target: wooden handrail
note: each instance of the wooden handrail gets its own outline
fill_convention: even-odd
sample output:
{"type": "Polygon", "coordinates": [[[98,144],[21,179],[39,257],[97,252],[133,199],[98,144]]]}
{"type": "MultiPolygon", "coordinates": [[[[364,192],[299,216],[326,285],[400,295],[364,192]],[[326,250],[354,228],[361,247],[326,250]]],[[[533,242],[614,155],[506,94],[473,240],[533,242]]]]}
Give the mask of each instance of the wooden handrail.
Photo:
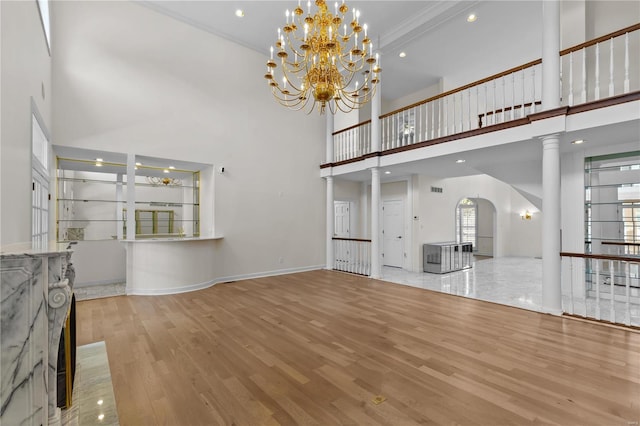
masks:
{"type": "Polygon", "coordinates": [[[640,29],[640,23],[638,23],[622,29],[605,35],[589,41],[582,43],[560,51],[560,56],[583,49],[619,36],[631,32],[635,31],[640,29]]]}
{"type": "Polygon", "coordinates": [[[640,247],[640,243],[630,242],[607,241],[602,241],[601,244],[604,245],[609,245],[628,246],[636,246],[640,247]]]}
{"type": "Polygon", "coordinates": [[[366,242],[371,242],[371,240],[369,239],[364,239],[348,238],[336,237],[332,237],[333,240],[347,241],[366,242]]]}
{"type": "MultiPolygon", "coordinates": [[[[415,107],[456,93],[510,74],[542,63],[542,59],[538,59],[522,65],[521,65],[463,86],[404,107],[379,116],[379,120],[415,107]]],[[[633,25],[586,42],[563,50],[559,52],[560,56],[576,51],[619,36],[629,32],[635,31],[640,29],[640,23],[633,25]]]]}
{"type": "Polygon", "coordinates": [[[343,132],[345,132],[358,127],[363,126],[367,124],[371,123],[371,119],[365,121],[340,130],[336,131],[332,133],[332,136],[334,136],[343,132]]]}
{"type": "Polygon", "coordinates": [[[418,102],[379,116],[379,120],[414,107],[460,92],[467,89],[493,80],[510,74],[522,70],[542,63],[542,59],[538,59],[510,69],[463,86],[418,102]]]}
{"type": "Polygon", "coordinates": [[[560,252],[560,256],[565,257],[570,257],[592,259],[610,260],[617,261],[621,261],[635,263],[640,263],[640,257],[617,256],[611,255],[590,254],[578,253],[564,252],[560,252]]]}

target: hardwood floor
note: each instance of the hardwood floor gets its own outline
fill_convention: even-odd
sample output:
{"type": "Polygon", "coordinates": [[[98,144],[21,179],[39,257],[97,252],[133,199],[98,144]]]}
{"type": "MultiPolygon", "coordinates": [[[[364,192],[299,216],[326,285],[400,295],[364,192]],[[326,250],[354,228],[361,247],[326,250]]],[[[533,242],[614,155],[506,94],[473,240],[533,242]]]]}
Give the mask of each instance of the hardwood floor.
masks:
{"type": "Polygon", "coordinates": [[[121,425],[262,425],[293,424],[326,425],[343,424],[374,425],[449,424],[474,425],[539,424],[580,425],[637,425],[640,420],[640,334],[623,330],[334,272],[317,271],[221,284],[202,291],[170,296],[125,296],[78,302],[78,345],[105,340],[121,425]],[[375,397],[385,400],[376,405],[375,397]]]}

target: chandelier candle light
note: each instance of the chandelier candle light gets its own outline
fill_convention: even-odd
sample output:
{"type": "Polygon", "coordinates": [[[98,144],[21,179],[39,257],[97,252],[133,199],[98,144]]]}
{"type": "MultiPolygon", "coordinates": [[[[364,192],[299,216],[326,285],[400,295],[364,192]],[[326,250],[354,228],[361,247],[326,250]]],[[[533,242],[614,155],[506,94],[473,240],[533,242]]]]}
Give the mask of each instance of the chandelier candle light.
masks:
{"type": "Polygon", "coordinates": [[[278,34],[275,46],[271,46],[265,77],[279,103],[294,110],[304,109],[313,97],[308,113],[315,108],[316,103],[320,103],[320,113],[323,114],[328,105],[332,114],[339,110],[346,112],[356,109],[370,101],[374,95],[381,71],[378,55],[373,58],[373,44],[367,33],[367,24],[360,25],[360,11],[353,9],[350,24],[346,25],[349,8],[343,0],[341,4],[336,2],[332,14],[324,0],[315,0],[317,10],[315,14],[311,15],[311,1],[307,1],[307,15],[302,9],[298,0],[298,5],[292,12],[286,11],[286,24],[282,29],[278,28],[278,34]],[[280,59],[281,65],[279,69],[273,55],[280,59]],[[282,77],[278,76],[277,69],[281,71],[282,77]],[[357,79],[361,75],[362,81],[357,79]]]}

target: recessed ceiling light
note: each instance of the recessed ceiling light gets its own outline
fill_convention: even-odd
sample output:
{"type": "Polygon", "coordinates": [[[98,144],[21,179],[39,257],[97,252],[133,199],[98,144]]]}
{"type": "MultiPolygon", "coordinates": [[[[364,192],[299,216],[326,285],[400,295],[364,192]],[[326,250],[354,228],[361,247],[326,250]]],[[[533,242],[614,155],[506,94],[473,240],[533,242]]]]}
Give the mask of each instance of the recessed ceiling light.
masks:
{"type": "Polygon", "coordinates": [[[579,140],[575,140],[570,143],[575,144],[576,144],[576,145],[584,143],[584,140],[580,139],[579,140]]]}
{"type": "Polygon", "coordinates": [[[99,405],[102,405],[104,401],[101,399],[97,401],[98,406],[99,405]]]}
{"type": "Polygon", "coordinates": [[[165,173],[169,173],[169,170],[168,169],[164,169],[163,172],[165,173]]]}
{"type": "Polygon", "coordinates": [[[102,421],[103,420],[105,416],[104,414],[100,414],[98,417],[98,420],[102,421]]]}
{"type": "Polygon", "coordinates": [[[389,171],[385,171],[385,175],[386,173],[387,175],[392,173],[389,171]]]}
{"type": "Polygon", "coordinates": [[[143,164],[140,162],[136,162],[135,164],[136,166],[140,166],[143,164]]]}
{"type": "Polygon", "coordinates": [[[104,160],[101,158],[96,158],[95,161],[97,162],[101,162],[104,160]]]}
{"type": "Polygon", "coordinates": [[[459,159],[455,161],[457,162],[455,163],[462,164],[460,163],[464,163],[467,161],[463,159],[459,159]]]}
{"type": "Polygon", "coordinates": [[[406,52],[402,51],[404,52],[400,52],[399,55],[399,57],[403,58],[406,57],[406,52]]]}
{"type": "Polygon", "coordinates": [[[175,167],[173,166],[169,166],[169,169],[175,169],[175,167]]]}
{"type": "Polygon", "coordinates": [[[102,163],[98,162],[96,162],[95,165],[97,167],[102,167],[102,163]]]}
{"type": "Polygon", "coordinates": [[[467,22],[475,22],[477,19],[477,15],[473,14],[469,14],[467,18],[467,22]]]}
{"type": "Polygon", "coordinates": [[[235,15],[240,18],[243,17],[244,17],[244,11],[240,9],[238,9],[235,11],[235,15]]]}

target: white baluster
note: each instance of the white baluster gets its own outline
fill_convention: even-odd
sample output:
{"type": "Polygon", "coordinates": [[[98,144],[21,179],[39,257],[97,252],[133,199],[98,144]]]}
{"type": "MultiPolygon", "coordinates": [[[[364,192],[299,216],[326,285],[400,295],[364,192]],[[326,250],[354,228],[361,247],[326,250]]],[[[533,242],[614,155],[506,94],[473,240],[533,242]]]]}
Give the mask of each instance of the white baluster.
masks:
{"type": "Polygon", "coordinates": [[[569,106],[573,106],[573,52],[569,52],[569,87],[568,100],[568,104],[569,106]]]}
{"type": "Polygon", "coordinates": [[[595,100],[599,100],[600,98],[600,84],[599,79],[600,81],[599,59],[599,49],[600,45],[601,44],[597,43],[595,49],[595,100]]]}
{"type": "Polygon", "coordinates": [[[435,102],[431,102],[431,126],[430,124],[431,130],[431,139],[434,139],[435,133],[435,105],[437,101],[435,102]]]}
{"type": "Polygon", "coordinates": [[[449,135],[448,134],[448,97],[445,97],[444,100],[445,105],[444,110],[444,132],[443,136],[449,135]]]}
{"type": "Polygon", "coordinates": [[[452,105],[453,109],[452,114],[453,116],[451,121],[452,127],[451,135],[456,133],[456,95],[455,93],[451,96],[452,100],[452,105]]]}
{"type": "Polygon", "coordinates": [[[484,125],[487,126],[489,125],[489,114],[488,116],[489,109],[488,98],[489,100],[488,93],[488,83],[484,83],[484,117],[485,121],[484,125]]]}
{"type": "Polygon", "coordinates": [[[609,260],[610,274],[610,282],[611,290],[610,311],[611,309],[610,316],[610,321],[615,324],[615,309],[614,304],[615,300],[615,296],[614,287],[615,289],[614,280],[614,264],[613,260],[609,260]]]}
{"type": "Polygon", "coordinates": [[[511,73],[512,81],[512,93],[511,112],[511,120],[515,120],[515,93],[516,89],[515,82],[515,73],[511,73]]]}
{"type": "Polygon", "coordinates": [[[629,93],[629,34],[628,31],[625,35],[625,70],[624,89],[624,93],[629,93]]]}
{"type": "Polygon", "coordinates": [[[625,262],[625,276],[626,298],[626,302],[625,323],[628,327],[631,325],[630,302],[630,266],[629,262],[625,262]]]}
{"type": "Polygon", "coordinates": [[[441,133],[442,113],[443,98],[439,98],[438,101],[438,132],[437,130],[438,137],[441,137],[442,134],[441,133]]]}
{"type": "Polygon", "coordinates": [[[493,119],[492,124],[496,124],[497,122],[497,118],[496,120],[497,113],[496,108],[497,110],[496,101],[496,82],[495,78],[492,82],[492,105],[494,113],[493,114],[493,119]]]}
{"type": "Polygon", "coordinates": [[[609,77],[609,97],[615,96],[614,95],[614,40],[612,37],[610,40],[610,50],[609,77]]]}
{"type": "Polygon", "coordinates": [[[569,291],[570,307],[570,311],[569,313],[573,315],[575,311],[574,308],[574,302],[573,287],[574,271],[573,267],[574,263],[574,259],[573,257],[569,257],[570,269],[570,278],[569,282],[570,286],[569,291]]]}
{"type": "Polygon", "coordinates": [[[387,117],[386,117],[382,119],[382,135],[381,148],[383,151],[387,149],[388,145],[388,122],[387,117]]]}
{"type": "MultiPolygon", "coordinates": [[[[596,266],[595,273],[596,295],[595,319],[599,320],[601,319],[600,304],[600,291],[599,287],[600,277],[600,259],[593,259],[594,262],[595,260],[596,266]]],[[[586,304],[586,299],[585,302],[586,304]]]]}
{"type": "Polygon", "coordinates": [[[471,93],[471,89],[469,88],[467,92],[468,94],[468,130],[471,130],[473,124],[472,120],[471,107],[471,97],[472,99],[471,93]]]}
{"type": "Polygon", "coordinates": [[[582,103],[586,103],[587,101],[587,87],[586,66],[586,48],[582,47],[582,88],[581,93],[582,103]]]}
{"type": "Polygon", "coordinates": [[[505,109],[507,106],[505,102],[506,97],[504,93],[506,89],[505,86],[504,81],[504,77],[503,75],[501,80],[502,84],[502,96],[500,108],[502,111],[500,114],[501,118],[502,116],[502,121],[500,122],[504,123],[506,120],[506,116],[504,115],[508,112],[505,109]]]}
{"type": "Polygon", "coordinates": [[[535,66],[531,68],[532,84],[532,97],[530,110],[530,114],[534,114],[535,113],[536,87],[535,70],[535,66]]]}
{"type": "Polygon", "coordinates": [[[464,108],[464,101],[463,96],[464,92],[462,91],[460,91],[460,132],[464,131],[464,116],[463,112],[464,108]]]}
{"type": "Polygon", "coordinates": [[[525,71],[523,68],[522,73],[522,94],[521,113],[521,118],[525,116],[525,105],[526,101],[525,92],[525,85],[526,87],[525,80],[525,71]]]}
{"type": "Polygon", "coordinates": [[[479,129],[481,127],[480,122],[481,118],[480,117],[480,112],[479,93],[480,93],[479,86],[476,86],[476,114],[478,117],[478,125],[479,129]]]}

